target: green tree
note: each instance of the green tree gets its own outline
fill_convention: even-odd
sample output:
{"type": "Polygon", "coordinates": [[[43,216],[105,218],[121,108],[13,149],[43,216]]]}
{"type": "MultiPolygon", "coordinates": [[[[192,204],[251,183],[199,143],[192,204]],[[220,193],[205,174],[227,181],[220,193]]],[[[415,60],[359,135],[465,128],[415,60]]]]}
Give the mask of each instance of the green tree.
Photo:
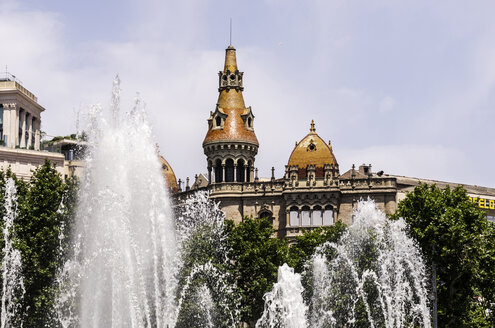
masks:
{"type": "Polygon", "coordinates": [[[485,219],[485,213],[479,209],[471,202],[464,189],[460,187],[453,189],[447,188],[442,190],[434,185],[422,184],[414,189],[404,200],[399,203],[397,212],[393,215],[392,219],[404,218],[409,225],[409,233],[417,241],[430,265],[436,266],[437,273],[438,299],[438,327],[495,327],[494,312],[487,311],[495,301],[495,229],[493,224],[485,219]]]}
{"type": "Polygon", "coordinates": [[[288,261],[288,243],[286,239],[279,239],[274,236],[275,231],[270,220],[265,218],[259,219],[254,219],[245,217],[239,225],[234,225],[233,221],[226,221],[226,227],[228,234],[228,241],[231,248],[230,258],[235,264],[234,275],[237,279],[237,285],[240,290],[241,296],[241,316],[243,321],[252,324],[261,316],[263,312],[264,302],[263,298],[264,294],[272,289],[273,285],[277,280],[277,275],[278,267],[288,261]]]}
{"type": "Polygon", "coordinates": [[[48,160],[34,171],[25,191],[25,196],[18,198],[18,207],[19,215],[16,226],[18,238],[16,247],[21,251],[23,262],[23,272],[26,291],[24,298],[24,312],[26,316],[25,326],[34,327],[42,327],[47,319],[47,314],[52,305],[53,297],[52,283],[60,264],[61,247],[64,240],[60,240],[62,229],[66,230],[64,235],[68,235],[68,228],[73,220],[76,203],[75,198],[77,186],[75,180],[66,184],[48,160]]]}

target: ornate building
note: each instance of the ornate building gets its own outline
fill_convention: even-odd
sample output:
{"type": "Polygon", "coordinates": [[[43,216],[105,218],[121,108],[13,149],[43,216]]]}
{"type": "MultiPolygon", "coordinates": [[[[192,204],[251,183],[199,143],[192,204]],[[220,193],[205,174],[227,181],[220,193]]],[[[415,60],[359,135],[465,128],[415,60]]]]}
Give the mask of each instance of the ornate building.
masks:
{"type": "MultiPolygon", "coordinates": [[[[288,160],[283,178],[276,179],[272,170],[272,178],[260,179],[255,168],[255,159],[259,145],[254,126],[254,115],[251,107],[246,107],[243,97],[243,73],[238,70],[235,47],[229,46],[226,50],[224,70],[219,72],[219,97],[214,110],[210,112],[207,132],[202,146],[207,159],[207,177],[203,174],[196,175],[194,182],[190,188],[188,177],[185,189],[182,191],[180,179],[175,197],[180,201],[196,190],[208,190],[212,199],[219,201],[220,207],[229,219],[239,222],[246,216],[270,218],[279,236],[294,236],[300,233],[302,228],[310,228],[332,225],[339,219],[348,224],[352,223],[353,210],[360,199],[372,198],[383,212],[391,214],[396,210],[397,202],[401,199],[420,182],[435,183],[441,187],[458,184],[389,175],[372,171],[371,165],[354,166],[342,175],[330,142],[326,143],[316,132],[315,122],[311,122],[309,133],[296,144],[288,160]]],[[[483,205],[492,221],[495,214],[495,189],[464,185],[473,201],[483,205]]]]}

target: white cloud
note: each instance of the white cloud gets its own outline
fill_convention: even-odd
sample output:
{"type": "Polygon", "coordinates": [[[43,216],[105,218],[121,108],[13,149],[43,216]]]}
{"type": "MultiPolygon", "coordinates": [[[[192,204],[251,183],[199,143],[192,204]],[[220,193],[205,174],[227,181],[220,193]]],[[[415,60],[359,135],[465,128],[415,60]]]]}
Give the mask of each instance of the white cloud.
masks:
{"type": "Polygon", "coordinates": [[[382,113],[386,113],[391,111],[395,109],[396,105],[396,103],[395,99],[389,96],[386,96],[380,101],[379,106],[379,111],[382,113]]]}

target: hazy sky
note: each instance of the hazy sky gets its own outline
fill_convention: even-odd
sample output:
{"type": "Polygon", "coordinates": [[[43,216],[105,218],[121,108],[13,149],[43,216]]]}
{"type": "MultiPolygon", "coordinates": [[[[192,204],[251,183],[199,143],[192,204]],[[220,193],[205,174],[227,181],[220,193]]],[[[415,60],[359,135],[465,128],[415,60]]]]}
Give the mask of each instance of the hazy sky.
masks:
{"type": "Polygon", "coordinates": [[[281,177],[295,142],[307,134],[311,119],[315,120],[318,134],[325,140],[330,139],[342,173],[354,164],[371,163],[374,169],[396,174],[495,187],[495,1],[356,0],[174,1],[153,0],[85,1],[50,0],[0,0],[0,64],[18,77],[46,109],[42,117],[42,130],[51,135],[63,135],[75,132],[77,110],[83,115],[91,104],[109,105],[113,77],[118,73],[122,81],[124,110],[130,110],[136,91],[140,93],[146,104],[157,142],[179,179],[206,171],[206,160],[201,145],[207,130],[207,119],[217,100],[217,72],[223,67],[224,51],[229,39],[229,18],[233,19],[233,43],[237,50],[239,69],[244,72],[245,100],[255,114],[255,130],[260,143],[256,164],[262,176],[270,176],[270,167],[275,166],[276,177],[281,177]]]}

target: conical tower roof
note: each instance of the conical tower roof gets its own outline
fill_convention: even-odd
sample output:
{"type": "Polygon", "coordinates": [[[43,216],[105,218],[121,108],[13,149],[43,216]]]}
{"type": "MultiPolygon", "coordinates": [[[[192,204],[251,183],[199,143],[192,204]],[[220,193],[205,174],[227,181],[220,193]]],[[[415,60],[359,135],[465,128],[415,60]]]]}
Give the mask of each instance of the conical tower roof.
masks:
{"type": "Polygon", "coordinates": [[[212,112],[209,121],[209,127],[203,145],[215,142],[226,141],[239,141],[259,145],[257,138],[252,127],[252,121],[253,117],[250,107],[246,108],[242,94],[243,88],[242,83],[243,73],[238,70],[236,58],[236,50],[233,46],[229,46],[226,50],[224,70],[219,72],[219,95],[215,112],[212,112]],[[216,116],[220,116],[222,120],[221,126],[214,124],[213,120],[216,116]]]}

